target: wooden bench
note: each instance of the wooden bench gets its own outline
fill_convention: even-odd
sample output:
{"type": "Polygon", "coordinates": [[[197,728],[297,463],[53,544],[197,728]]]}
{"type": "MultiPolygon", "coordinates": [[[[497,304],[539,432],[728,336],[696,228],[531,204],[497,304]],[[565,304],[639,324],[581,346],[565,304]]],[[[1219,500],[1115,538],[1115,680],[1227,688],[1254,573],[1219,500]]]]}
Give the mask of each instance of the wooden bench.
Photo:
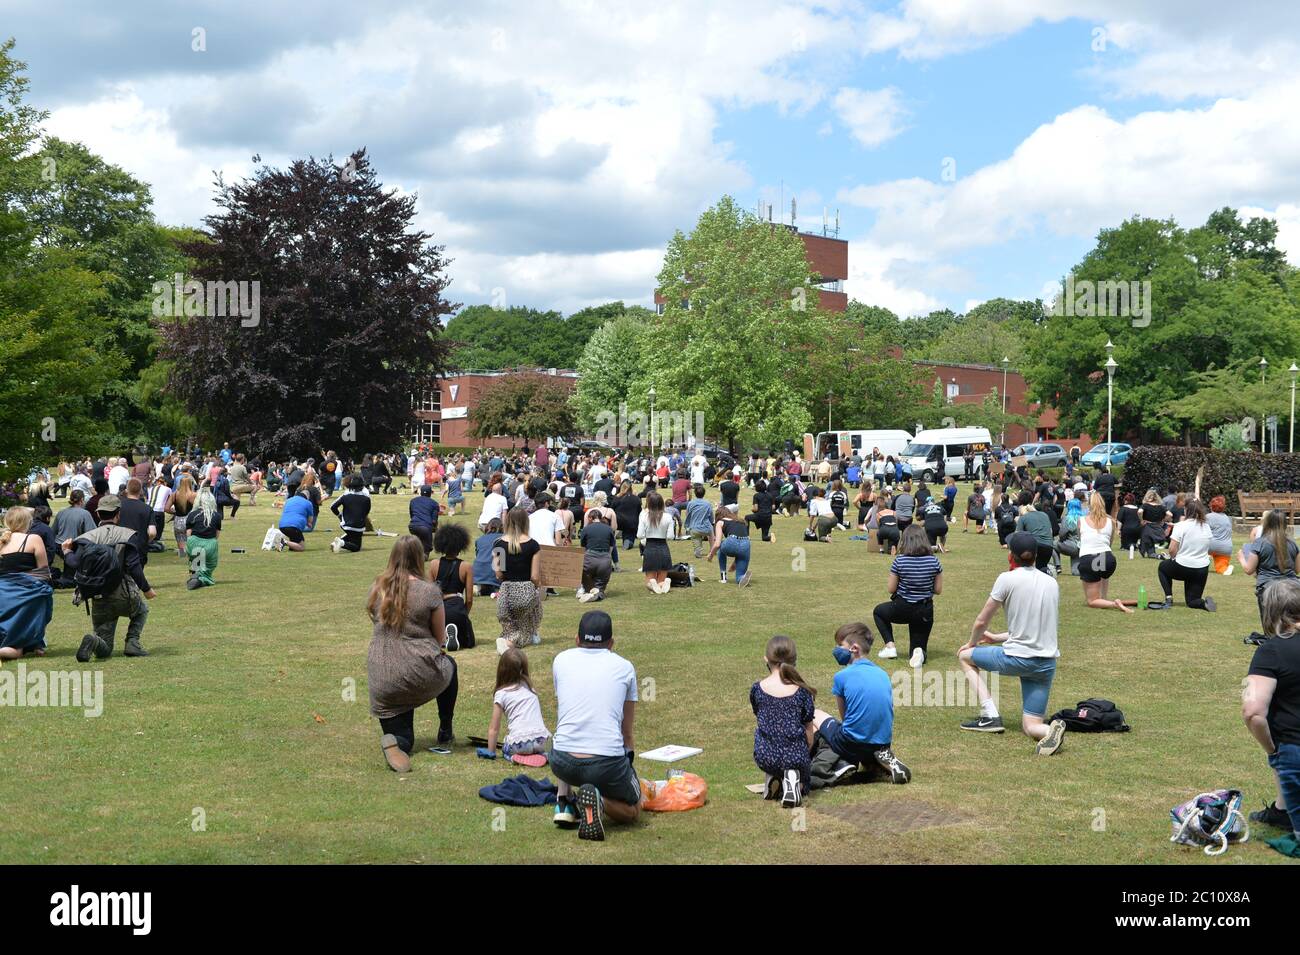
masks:
{"type": "Polygon", "coordinates": [[[1261,522],[1265,512],[1274,509],[1283,510],[1288,516],[1288,523],[1292,525],[1296,524],[1296,514],[1300,512],[1300,493],[1255,492],[1251,493],[1238,491],[1238,497],[1241,514],[1235,519],[1237,523],[1245,525],[1261,522]]]}

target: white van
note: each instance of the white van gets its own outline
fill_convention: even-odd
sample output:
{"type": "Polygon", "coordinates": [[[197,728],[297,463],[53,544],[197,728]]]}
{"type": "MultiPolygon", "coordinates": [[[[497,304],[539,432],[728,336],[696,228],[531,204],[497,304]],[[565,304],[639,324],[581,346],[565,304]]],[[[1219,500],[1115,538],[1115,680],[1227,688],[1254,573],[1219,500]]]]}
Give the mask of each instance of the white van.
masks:
{"type": "Polygon", "coordinates": [[[947,476],[959,477],[965,472],[964,455],[968,448],[974,451],[977,458],[976,466],[980,467],[983,453],[991,446],[991,434],[986,428],[946,428],[919,431],[903,453],[904,462],[909,465],[914,476],[929,483],[947,476]]]}
{"type": "Polygon", "coordinates": [[[810,434],[804,434],[805,456],[808,460],[841,460],[850,458],[855,453],[868,460],[874,448],[878,448],[883,455],[897,457],[912,440],[912,434],[903,430],[837,430],[818,433],[814,442],[810,434]]]}

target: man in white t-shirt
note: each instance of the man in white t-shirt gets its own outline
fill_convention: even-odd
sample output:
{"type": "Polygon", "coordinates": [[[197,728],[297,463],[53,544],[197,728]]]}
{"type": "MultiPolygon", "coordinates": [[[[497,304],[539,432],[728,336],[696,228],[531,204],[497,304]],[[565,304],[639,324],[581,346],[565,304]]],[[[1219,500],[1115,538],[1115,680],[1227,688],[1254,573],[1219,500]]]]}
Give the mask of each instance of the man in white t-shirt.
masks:
{"type": "Polygon", "coordinates": [[[502,487],[500,483],[492,485],[485,497],[482,511],[478,520],[478,526],[480,530],[484,530],[489,522],[495,518],[503,520],[509,506],[506,498],[502,492],[502,487]]]}
{"type": "Polygon", "coordinates": [[[640,815],[641,785],[633,768],[635,707],[638,696],[636,671],[631,663],[613,652],[612,620],[604,611],[587,611],[579,623],[576,647],[560,652],[551,663],[557,702],[557,719],[550,758],[551,770],[560,782],[554,822],[562,828],[572,828],[576,822],[580,840],[604,841],[604,814],[614,823],[632,823],[640,815]]]}
{"type": "Polygon", "coordinates": [[[108,477],[109,493],[120,496],[126,483],[130,478],[130,472],[125,466],[125,458],[113,458],[110,463],[112,464],[108,477]]]}
{"type": "Polygon", "coordinates": [[[560,529],[557,516],[551,505],[554,499],[549,493],[544,492],[535,496],[535,510],[529,514],[529,537],[542,546],[558,546],[557,533],[560,529]]]}
{"type": "Polygon", "coordinates": [[[697,451],[690,461],[690,472],[692,484],[703,484],[705,481],[705,473],[708,463],[706,458],[701,452],[697,451]]]}
{"type": "Polygon", "coordinates": [[[1038,548],[1037,538],[1025,531],[1008,536],[1008,548],[1017,565],[1015,569],[1000,574],[983,609],[976,618],[969,641],[958,651],[959,663],[980,704],[980,716],[960,724],[963,730],[1000,733],[1005,730],[996,705],[981,674],[981,670],[1020,678],[1023,732],[1037,741],[1036,753],[1049,756],[1059,751],[1065,730],[1064,721],[1054,720],[1049,724],[1044,721],[1058,657],[1059,586],[1054,577],[1035,570],[1038,548]],[[999,608],[1006,608],[1007,632],[993,633],[986,629],[999,608]]]}

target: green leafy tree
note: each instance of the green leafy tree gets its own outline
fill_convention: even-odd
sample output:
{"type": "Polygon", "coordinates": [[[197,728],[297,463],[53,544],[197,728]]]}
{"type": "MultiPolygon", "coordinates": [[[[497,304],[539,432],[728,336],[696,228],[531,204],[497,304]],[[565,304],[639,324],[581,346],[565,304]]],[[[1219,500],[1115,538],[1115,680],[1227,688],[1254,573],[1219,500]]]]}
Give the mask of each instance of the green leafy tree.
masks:
{"type": "Polygon", "coordinates": [[[1073,271],[1074,281],[1150,282],[1149,324],[1132,315],[1050,314],[1041,324],[1041,333],[1032,338],[1023,367],[1031,398],[1058,408],[1063,431],[1104,431],[1107,394],[1105,342],[1111,339],[1117,364],[1113,430],[1117,436],[1144,427],[1169,438],[1187,430],[1192,419],[1177,402],[1201,388],[1196,374],[1212,367],[1257,362],[1260,356],[1300,355],[1300,312],[1297,308],[1295,269],[1278,265],[1269,250],[1269,228],[1248,222],[1236,237],[1231,223],[1236,218],[1221,211],[1205,226],[1185,231],[1172,221],[1134,218],[1099,234],[1097,244],[1073,271]]]}
{"type": "Polygon", "coordinates": [[[824,312],[820,312],[802,242],[793,231],[758,220],[727,196],[702,214],[691,234],[677,232],[668,245],[657,285],[666,305],[654,329],[654,342],[648,351],[648,377],[658,393],[657,409],[681,413],[688,421],[696,413],[702,414],[706,431],[735,447],[736,441],[770,446],[801,435],[813,422],[808,409],[814,395],[824,394],[823,384],[815,381],[809,356],[829,337],[831,327],[824,312]]]}
{"type": "Polygon", "coordinates": [[[519,374],[499,377],[481,393],[470,432],[473,437],[483,439],[499,436],[520,437],[534,441],[552,437],[567,437],[575,432],[575,418],[567,380],[544,374],[519,374]]]}
{"type": "Polygon", "coordinates": [[[559,313],[518,306],[499,308],[489,305],[467,306],[448,322],[446,332],[454,347],[452,360],[458,369],[492,370],[517,367],[575,368],[586,343],[599,327],[626,311],[622,302],[614,302],[579,310],[566,318],[559,313]]]}
{"type": "Polygon", "coordinates": [[[645,353],[655,315],[645,309],[633,308],[606,322],[589,339],[577,364],[579,379],[573,395],[573,403],[578,427],[585,433],[594,433],[610,413],[618,416],[620,404],[626,404],[629,409],[644,410],[646,390],[645,353]]]}
{"type": "Polygon", "coordinates": [[[104,304],[111,294],[102,275],[88,269],[77,251],[41,241],[39,225],[27,213],[31,182],[42,174],[37,151],[43,114],[25,103],[27,84],[23,64],[12,57],[13,40],[0,44],[0,369],[0,460],[5,461],[9,476],[55,458],[99,448],[102,428],[90,413],[89,401],[119,376],[123,364],[104,316],[104,304]]]}

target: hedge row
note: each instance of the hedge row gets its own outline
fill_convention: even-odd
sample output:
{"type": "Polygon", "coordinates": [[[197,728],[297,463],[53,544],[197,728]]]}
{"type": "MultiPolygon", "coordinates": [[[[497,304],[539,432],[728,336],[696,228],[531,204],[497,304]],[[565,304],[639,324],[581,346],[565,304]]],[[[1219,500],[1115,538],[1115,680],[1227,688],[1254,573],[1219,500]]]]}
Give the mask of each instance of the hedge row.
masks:
{"type": "Polygon", "coordinates": [[[1149,487],[1190,492],[1194,487],[1197,470],[1203,466],[1202,499],[1207,501],[1216,495],[1224,495],[1230,514],[1239,513],[1237,492],[1300,492],[1300,454],[1266,454],[1250,451],[1230,451],[1208,448],[1192,448],[1173,446],[1139,446],[1132,450],[1124,465],[1123,484],[1126,493],[1133,492],[1139,500],[1149,487]]]}

